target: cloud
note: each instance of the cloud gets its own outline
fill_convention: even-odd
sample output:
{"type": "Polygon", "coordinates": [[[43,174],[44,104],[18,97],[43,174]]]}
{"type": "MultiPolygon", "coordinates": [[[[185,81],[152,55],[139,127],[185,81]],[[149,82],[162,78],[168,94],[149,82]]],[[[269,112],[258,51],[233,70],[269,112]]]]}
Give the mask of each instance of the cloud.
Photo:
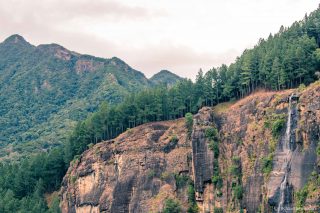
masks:
{"type": "Polygon", "coordinates": [[[103,23],[134,22],[143,20],[147,20],[168,15],[165,10],[155,9],[150,9],[146,7],[124,4],[119,1],[91,0],[36,0],[31,1],[19,0],[12,0],[10,1],[0,1],[0,27],[1,29],[0,36],[17,33],[32,35],[36,35],[36,37],[43,37],[49,34],[63,34],[66,29],[70,29],[75,33],[82,31],[89,27],[89,23],[103,23]]]}
{"type": "Polygon", "coordinates": [[[100,18],[116,20],[124,19],[133,21],[137,19],[153,18],[154,17],[163,16],[167,15],[166,11],[158,9],[150,9],[146,7],[124,4],[119,1],[101,0],[67,0],[69,1],[61,0],[36,0],[32,1],[16,0],[11,1],[2,1],[0,4],[0,11],[8,17],[8,15],[13,22],[20,22],[24,21],[33,22],[50,22],[48,24],[63,21],[67,21],[71,19],[77,19],[85,17],[94,18],[100,18]]]}
{"type": "Polygon", "coordinates": [[[239,52],[233,49],[228,50],[220,53],[204,52],[185,45],[177,45],[169,41],[163,41],[156,45],[148,45],[141,47],[127,49],[127,48],[120,45],[109,46],[112,53],[116,53],[116,55],[124,60],[136,69],[144,72],[149,77],[163,69],[166,69],[172,71],[181,76],[193,79],[201,67],[205,71],[206,71],[215,66],[219,66],[224,63],[228,64],[235,60],[236,56],[238,56],[239,52]]]}
{"type": "Polygon", "coordinates": [[[140,0],[15,0],[7,1],[3,0],[0,4],[0,39],[3,40],[12,34],[21,34],[32,44],[53,43],[58,43],[71,50],[81,53],[85,53],[102,57],[109,57],[116,56],[121,58],[134,68],[143,71],[148,77],[162,69],[168,69],[180,75],[193,78],[201,67],[205,71],[214,66],[219,66],[223,63],[231,63],[245,48],[252,47],[260,37],[267,37],[270,33],[275,33],[281,25],[289,26],[293,21],[302,18],[305,12],[316,9],[318,2],[314,1],[295,0],[293,4],[286,0],[228,0],[222,1],[200,0],[180,1],[164,0],[160,1],[140,0]]]}

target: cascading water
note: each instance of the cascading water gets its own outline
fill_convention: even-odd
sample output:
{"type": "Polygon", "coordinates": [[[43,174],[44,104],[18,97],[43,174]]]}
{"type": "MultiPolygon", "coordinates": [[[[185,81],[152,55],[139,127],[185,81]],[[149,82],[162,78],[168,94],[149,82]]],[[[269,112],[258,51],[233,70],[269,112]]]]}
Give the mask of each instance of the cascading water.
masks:
{"type": "Polygon", "coordinates": [[[287,212],[291,212],[290,208],[286,208],[292,203],[290,196],[287,194],[290,194],[290,190],[288,180],[288,175],[290,171],[291,165],[292,151],[291,138],[292,128],[291,130],[292,124],[292,98],[294,97],[294,93],[289,97],[288,116],[286,130],[284,139],[282,143],[282,150],[284,157],[283,167],[284,175],[283,179],[280,185],[280,193],[277,211],[278,213],[287,212]]]}

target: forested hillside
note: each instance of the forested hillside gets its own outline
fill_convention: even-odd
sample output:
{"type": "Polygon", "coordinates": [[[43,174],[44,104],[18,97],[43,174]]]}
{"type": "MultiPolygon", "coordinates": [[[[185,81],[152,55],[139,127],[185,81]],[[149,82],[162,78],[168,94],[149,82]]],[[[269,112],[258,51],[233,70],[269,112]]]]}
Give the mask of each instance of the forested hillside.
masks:
{"type": "MultiPolygon", "coordinates": [[[[1,103],[0,114],[0,157],[9,159],[14,158],[16,154],[41,151],[61,144],[66,138],[67,133],[73,128],[77,121],[85,118],[88,112],[92,112],[96,110],[99,104],[103,101],[113,104],[120,103],[127,94],[140,91],[154,86],[156,82],[149,80],[140,72],[133,69],[124,62],[117,58],[105,59],[79,54],[68,50],[56,44],[34,46],[30,44],[22,37],[18,35],[13,35],[0,44],[0,99],[1,103]]],[[[168,83],[172,84],[180,79],[176,78],[169,82],[163,81],[164,84],[168,83]]]]}
{"type": "Polygon", "coordinates": [[[279,32],[275,35],[271,35],[266,39],[260,39],[257,45],[252,49],[245,50],[241,56],[237,58],[235,62],[228,66],[223,65],[220,67],[209,70],[203,78],[201,73],[198,77],[198,81],[203,82],[203,90],[205,94],[201,97],[205,100],[215,100],[215,102],[223,101],[242,97],[257,89],[261,88],[275,90],[287,89],[299,86],[301,84],[309,84],[319,77],[320,73],[318,72],[319,68],[320,52],[319,46],[320,42],[320,10],[318,9],[302,20],[295,22],[290,28],[281,27],[279,32]],[[213,81],[213,87],[210,86],[213,81]]]}
{"type": "MultiPolygon", "coordinates": [[[[44,192],[51,192],[58,189],[64,173],[72,160],[93,144],[108,139],[113,138],[125,130],[147,122],[180,118],[188,112],[195,113],[201,106],[212,106],[221,102],[235,100],[245,96],[258,89],[277,90],[292,88],[303,84],[307,85],[316,80],[318,74],[320,54],[319,46],[320,40],[320,9],[314,12],[300,21],[287,28],[282,27],[278,33],[266,39],[261,39],[253,49],[246,50],[234,63],[229,66],[223,65],[217,68],[213,68],[204,74],[201,69],[194,83],[189,80],[185,80],[170,88],[162,87],[145,90],[139,93],[127,96],[121,104],[112,105],[103,103],[97,112],[89,115],[87,119],[78,123],[63,148],[56,149],[25,160],[20,165],[11,165],[5,164],[0,166],[0,212],[20,212],[18,210],[40,212],[46,211],[47,207],[42,196],[44,192]],[[7,201],[14,200],[15,205],[7,201]]],[[[53,83],[43,78],[38,77],[39,82],[34,82],[25,75],[19,74],[16,69],[24,69],[24,64],[16,63],[18,57],[24,58],[37,54],[31,61],[41,61],[40,47],[36,48],[25,43],[16,45],[14,37],[0,45],[0,49],[7,48],[17,48],[23,45],[23,52],[19,55],[14,54],[5,67],[1,67],[0,71],[7,70],[9,74],[1,74],[1,79],[11,80],[10,76],[14,75],[21,76],[21,79],[5,87],[1,86],[1,95],[10,91],[10,85],[16,85],[15,89],[23,87],[18,86],[25,80],[29,90],[17,91],[13,94],[22,99],[28,94],[35,97],[34,101],[26,102],[32,105],[37,104],[40,98],[48,98],[48,104],[45,109],[52,105],[57,105],[56,101],[65,100],[63,92],[57,93],[57,97],[50,99],[50,91],[54,89],[53,83]],[[43,95],[38,94],[40,90],[44,90],[43,95]]],[[[79,66],[79,73],[64,72],[65,75],[89,76],[84,87],[76,87],[76,100],[85,97],[94,97],[94,93],[84,92],[100,79],[98,72],[86,72],[87,68],[94,65],[79,66]]],[[[125,91],[133,91],[138,88],[145,88],[147,83],[137,83],[144,79],[141,74],[132,71],[128,78],[121,81],[115,72],[108,73],[109,82],[116,84],[121,88],[128,88],[131,84],[133,89],[125,91]],[[141,79],[133,82],[131,78],[141,79]]],[[[7,119],[16,125],[21,121],[8,113],[15,102],[13,101],[2,110],[1,119],[7,119]]],[[[69,53],[71,58],[69,62],[59,59],[61,64],[69,63],[73,70],[75,69],[71,59],[85,57],[86,61],[88,56],[79,56],[74,53],[69,53]]],[[[112,59],[103,62],[114,69],[119,66],[125,66],[116,59],[112,59]]],[[[58,64],[49,64],[45,70],[54,75],[60,70],[58,64]]],[[[13,132],[7,132],[5,136],[17,137],[16,130],[8,129],[13,132]]],[[[16,110],[25,114],[25,107],[18,104],[16,110]]],[[[46,112],[36,112],[40,120],[46,112]]],[[[101,92],[105,94],[105,87],[99,87],[101,92]]],[[[71,84],[67,86],[71,91],[75,86],[71,84]]],[[[91,103],[87,98],[83,98],[84,103],[91,103]]],[[[1,96],[1,102],[6,103],[6,99],[1,96]]],[[[54,204],[51,211],[56,212],[54,204]]],[[[37,71],[37,66],[30,66],[37,71]]],[[[96,108],[92,107],[88,111],[92,111],[96,108]]],[[[19,103],[19,98],[13,99],[19,103]]],[[[30,128],[27,124],[24,130],[30,128]]],[[[34,122],[32,120],[24,123],[34,122]]],[[[56,77],[61,76],[60,72],[56,77]]]]}

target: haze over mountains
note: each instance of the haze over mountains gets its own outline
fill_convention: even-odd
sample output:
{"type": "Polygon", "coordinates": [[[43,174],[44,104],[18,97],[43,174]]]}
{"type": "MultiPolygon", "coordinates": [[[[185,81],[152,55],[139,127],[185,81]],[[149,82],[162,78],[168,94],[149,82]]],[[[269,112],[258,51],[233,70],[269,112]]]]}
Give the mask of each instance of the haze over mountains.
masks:
{"type": "Polygon", "coordinates": [[[162,84],[171,85],[182,79],[178,76],[168,71],[162,71],[148,80],[143,73],[135,70],[118,58],[105,59],[81,54],[68,50],[57,44],[46,44],[35,46],[29,43],[21,35],[12,35],[0,44],[0,99],[1,103],[0,116],[0,157],[12,157],[18,153],[27,152],[33,152],[37,150],[44,150],[52,146],[58,145],[66,137],[65,133],[73,127],[77,121],[86,117],[88,112],[93,112],[102,101],[110,103],[119,103],[129,93],[136,92],[162,84]]]}

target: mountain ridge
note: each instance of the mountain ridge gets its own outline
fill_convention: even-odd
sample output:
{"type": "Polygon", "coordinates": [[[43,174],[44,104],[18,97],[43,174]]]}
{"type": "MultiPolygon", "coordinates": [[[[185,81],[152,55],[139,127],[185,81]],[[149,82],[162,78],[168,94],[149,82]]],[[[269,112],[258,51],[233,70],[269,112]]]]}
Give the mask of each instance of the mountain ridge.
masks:
{"type": "Polygon", "coordinates": [[[34,45],[28,42],[24,37],[19,34],[12,34],[3,40],[3,42],[0,42],[0,46],[2,44],[18,44],[16,43],[28,44],[28,46],[33,47],[37,49],[44,50],[44,49],[63,50],[68,52],[76,56],[79,56],[92,58],[100,60],[110,60],[123,65],[124,66],[126,66],[131,69],[141,73],[145,78],[151,81],[153,77],[154,78],[159,75],[168,75],[172,76],[176,79],[180,80],[184,78],[182,78],[176,74],[170,71],[166,70],[161,70],[149,78],[147,78],[143,72],[134,69],[124,61],[121,59],[115,56],[108,58],[99,57],[87,54],[84,54],[80,53],[70,50],[63,46],[57,43],[52,43],[44,44],[34,45]]]}
{"type": "Polygon", "coordinates": [[[157,85],[150,80],[141,72],[134,69],[122,60],[116,57],[108,59],[77,53],[55,43],[47,44],[42,44],[35,46],[31,44],[18,34],[14,34],[5,39],[0,45],[0,99],[3,104],[0,110],[0,130],[2,134],[0,138],[0,158],[4,157],[9,159],[17,153],[24,152],[32,152],[36,150],[45,150],[62,143],[68,131],[75,125],[76,121],[83,119],[91,112],[95,111],[104,100],[111,104],[120,102],[129,94],[153,87],[157,85]]]}

